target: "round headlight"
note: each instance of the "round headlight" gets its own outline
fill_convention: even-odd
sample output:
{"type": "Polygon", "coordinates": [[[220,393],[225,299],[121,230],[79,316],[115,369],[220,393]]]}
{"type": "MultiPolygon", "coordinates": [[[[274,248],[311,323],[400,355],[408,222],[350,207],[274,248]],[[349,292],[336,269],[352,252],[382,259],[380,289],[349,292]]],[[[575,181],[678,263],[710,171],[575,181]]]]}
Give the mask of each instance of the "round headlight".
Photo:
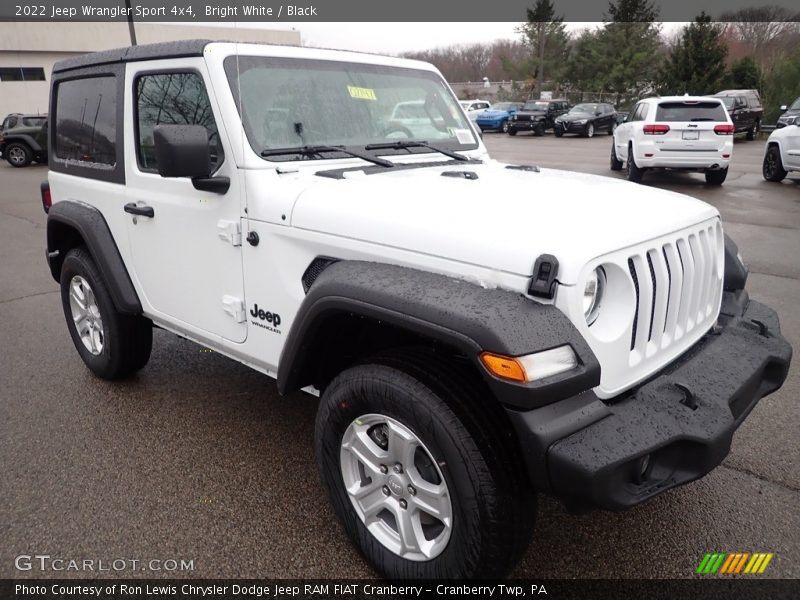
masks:
{"type": "Polygon", "coordinates": [[[585,285],[583,299],[583,307],[586,320],[588,325],[592,325],[599,315],[599,311],[605,289],[606,281],[605,273],[600,266],[592,271],[587,280],[585,285]]]}

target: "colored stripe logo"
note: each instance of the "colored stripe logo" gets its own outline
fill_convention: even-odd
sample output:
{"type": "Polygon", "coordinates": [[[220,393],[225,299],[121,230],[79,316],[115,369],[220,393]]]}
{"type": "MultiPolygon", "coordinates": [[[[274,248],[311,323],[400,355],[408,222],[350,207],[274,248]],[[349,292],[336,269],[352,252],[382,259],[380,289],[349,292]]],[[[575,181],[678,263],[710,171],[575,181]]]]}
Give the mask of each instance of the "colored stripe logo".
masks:
{"type": "Polygon", "coordinates": [[[774,556],[773,553],[706,553],[696,570],[696,574],[759,574],[764,573],[767,567],[774,556]]]}

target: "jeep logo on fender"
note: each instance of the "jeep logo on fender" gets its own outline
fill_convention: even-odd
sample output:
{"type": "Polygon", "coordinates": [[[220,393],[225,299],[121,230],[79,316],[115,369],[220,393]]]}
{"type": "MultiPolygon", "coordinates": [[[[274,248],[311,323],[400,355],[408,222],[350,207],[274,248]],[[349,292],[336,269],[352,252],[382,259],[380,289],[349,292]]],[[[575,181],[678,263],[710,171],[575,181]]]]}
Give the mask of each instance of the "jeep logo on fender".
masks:
{"type": "Polygon", "coordinates": [[[257,325],[278,333],[280,333],[277,329],[281,322],[281,318],[279,314],[260,309],[256,303],[250,311],[251,316],[272,325],[271,327],[254,321],[252,322],[257,325]]]}

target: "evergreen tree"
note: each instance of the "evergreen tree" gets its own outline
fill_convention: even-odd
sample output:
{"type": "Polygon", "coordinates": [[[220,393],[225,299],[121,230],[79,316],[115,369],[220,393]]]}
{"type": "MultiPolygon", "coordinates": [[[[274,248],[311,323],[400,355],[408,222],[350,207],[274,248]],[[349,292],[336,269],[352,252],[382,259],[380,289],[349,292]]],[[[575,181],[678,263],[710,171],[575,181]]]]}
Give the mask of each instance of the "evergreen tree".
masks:
{"type": "Polygon", "coordinates": [[[685,27],[670,53],[669,58],[660,74],[659,89],[661,93],[674,94],[708,95],[716,93],[724,84],[726,75],[725,68],[725,61],[727,50],[722,38],[722,30],[720,26],[711,22],[711,17],[702,11],[692,24],[685,27]]]}
{"type": "Polygon", "coordinates": [[[533,80],[535,87],[541,91],[545,82],[554,82],[557,88],[565,72],[567,55],[568,35],[562,18],[556,16],[552,0],[537,0],[533,8],[527,9],[527,22],[517,29],[523,43],[529,51],[530,58],[515,69],[518,78],[533,80]]]}
{"type": "Polygon", "coordinates": [[[729,87],[736,89],[759,89],[761,77],[759,69],[754,59],[750,56],[745,57],[733,63],[730,68],[729,75],[729,87]]]}

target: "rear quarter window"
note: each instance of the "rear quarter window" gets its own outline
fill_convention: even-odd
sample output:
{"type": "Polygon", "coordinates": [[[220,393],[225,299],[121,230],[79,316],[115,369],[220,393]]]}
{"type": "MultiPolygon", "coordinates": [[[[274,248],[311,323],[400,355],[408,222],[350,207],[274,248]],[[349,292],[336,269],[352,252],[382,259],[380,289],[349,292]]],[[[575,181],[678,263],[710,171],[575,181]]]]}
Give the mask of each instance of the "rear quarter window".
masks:
{"type": "Polygon", "coordinates": [[[704,101],[706,102],[663,102],[658,105],[655,118],[656,121],[670,122],[683,121],[727,121],[727,117],[724,109],[720,102],[704,101]]]}
{"type": "Polygon", "coordinates": [[[112,166],[116,164],[117,156],[116,141],[117,133],[117,91],[116,78],[112,76],[102,76],[59,82],[56,92],[55,140],[55,157],[69,161],[76,161],[87,165],[112,166]]]}

